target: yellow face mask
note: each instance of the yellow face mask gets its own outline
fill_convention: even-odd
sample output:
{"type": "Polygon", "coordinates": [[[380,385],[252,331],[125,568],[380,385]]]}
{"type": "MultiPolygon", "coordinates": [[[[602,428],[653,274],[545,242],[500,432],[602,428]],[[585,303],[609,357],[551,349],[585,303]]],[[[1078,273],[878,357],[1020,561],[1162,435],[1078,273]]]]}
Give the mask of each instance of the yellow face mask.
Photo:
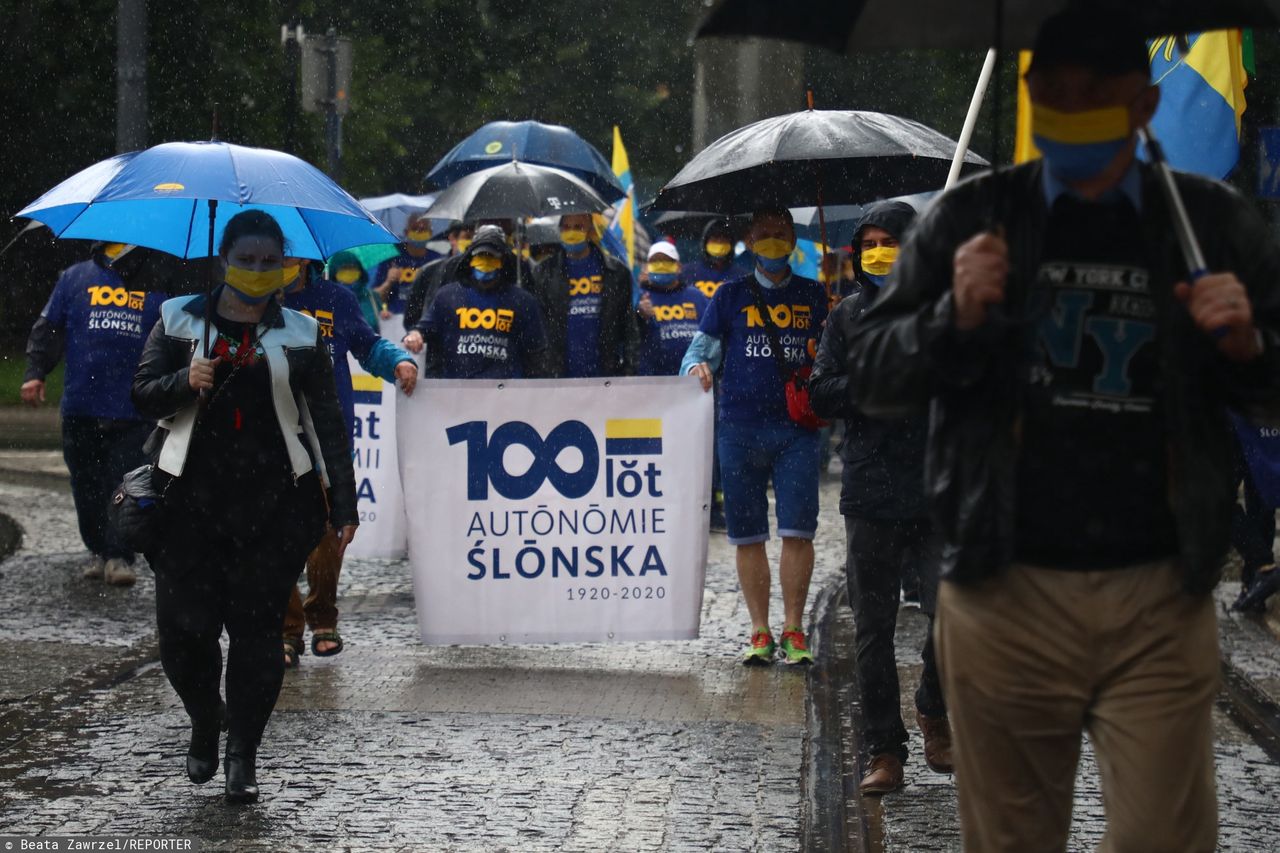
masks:
{"type": "Polygon", "coordinates": [[[477,254],[472,257],[470,261],[470,266],[474,269],[484,272],[492,272],[501,268],[502,262],[500,258],[491,255],[483,254],[477,254]]]}
{"type": "Polygon", "coordinates": [[[678,262],[674,261],[653,261],[648,263],[648,271],[653,274],[678,274],[680,271],[680,266],[678,262]]]}
{"type": "Polygon", "coordinates": [[[127,244],[119,243],[109,243],[102,250],[104,255],[110,260],[114,260],[122,254],[125,249],[127,244]]]}
{"type": "Polygon", "coordinates": [[[472,238],[458,238],[456,241],[456,248],[458,253],[462,253],[466,251],[472,243],[472,238]]]}
{"type": "Polygon", "coordinates": [[[587,242],[587,235],[585,231],[574,229],[569,230],[564,230],[560,232],[560,239],[563,245],[580,245],[587,242]]]}
{"type": "MultiPolygon", "coordinates": [[[[261,299],[286,285],[286,269],[282,267],[263,271],[253,271],[228,264],[224,278],[227,284],[244,295],[254,299],[261,299]]],[[[299,268],[295,266],[289,268],[292,272],[292,278],[296,278],[299,268]]]]}
{"type": "Polygon", "coordinates": [[[1129,110],[1122,105],[1076,112],[1062,112],[1042,105],[1032,104],[1032,134],[1054,143],[1084,144],[1124,140],[1129,136],[1130,128],[1129,110]]]}
{"type": "Polygon", "coordinates": [[[720,258],[727,256],[732,250],[731,244],[727,242],[718,240],[711,240],[706,243],[705,250],[707,254],[713,257],[720,258]]]}
{"type": "Polygon", "coordinates": [[[361,277],[361,271],[354,267],[344,267],[337,270],[335,274],[335,280],[343,284],[349,285],[357,283],[361,277]]]}
{"type": "Polygon", "coordinates": [[[885,275],[889,273],[896,260],[898,253],[898,247],[880,246],[874,248],[861,250],[860,258],[861,266],[864,272],[873,275],[885,275]]]}
{"type": "Polygon", "coordinates": [[[789,257],[793,249],[792,244],[786,240],[774,238],[766,238],[755,241],[752,246],[752,251],[759,257],[771,260],[775,260],[789,257]]]}
{"type": "Polygon", "coordinates": [[[416,242],[425,242],[431,239],[432,233],[430,229],[412,229],[407,232],[406,237],[409,241],[416,242]]]}

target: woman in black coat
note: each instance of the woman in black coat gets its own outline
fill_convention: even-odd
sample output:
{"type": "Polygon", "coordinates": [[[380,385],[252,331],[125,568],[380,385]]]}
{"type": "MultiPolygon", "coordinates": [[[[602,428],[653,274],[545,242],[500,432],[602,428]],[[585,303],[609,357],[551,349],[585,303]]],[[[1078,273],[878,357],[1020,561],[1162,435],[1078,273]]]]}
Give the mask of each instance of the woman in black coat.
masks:
{"type": "Polygon", "coordinates": [[[225,762],[226,796],[232,802],[256,801],[256,751],[284,679],[278,629],[299,570],[329,523],[340,532],[340,548],[351,542],[358,519],[348,430],[336,394],[331,363],[314,319],[281,307],[275,295],[298,270],[282,266],[287,247],[278,223],[262,211],[246,211],[228,221],[218,250],[226,282],[215,291],[212,329],[206,329],[204,294],[168,300],[148,340],[133,382],[132,399],[139,412],[160,422],[148,446],[154,463],[153,486],[162,496],[162,522],[157,544],[146,555],[156,577],[157,618],[162,666],[193,722],[186,773],[198,785],[216,774],[220,728],[228,731],[225,762]],[[224,627],[230,639],[225,704],[219,691],[222,661],[219,639],[224,627]]]}

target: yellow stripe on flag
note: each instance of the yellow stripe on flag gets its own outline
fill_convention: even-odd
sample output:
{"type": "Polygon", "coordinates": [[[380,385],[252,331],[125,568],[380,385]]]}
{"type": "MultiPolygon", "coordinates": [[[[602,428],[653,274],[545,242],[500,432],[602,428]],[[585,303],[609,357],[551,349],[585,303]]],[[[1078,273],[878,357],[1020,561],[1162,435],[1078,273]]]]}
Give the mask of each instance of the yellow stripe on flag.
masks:
{"type": "Polygon", "coordinates": [[[1018,65],[1017,109],[1014,154],[1013,163],[1018,164],[1039,158],[1041,156],[1032,139],[1031,126],[1031,106],[1028,88],[1024,78],[1031,61],[1032,51],[1020,51],[1018,65]]]}
{"type": "Polygon", "coordinates": [[[1241,30],[1224,30],[1203,33],[1192,46],[1183,62],[1196,70],[1213,89],[1233,108],[1235,113],[1237,138],[1240,132],[1241,117],[1246,107],[1244,92],[1247,82],[1247,75],[1243,65],[1242,34],[1241,30]]]}
{"type": "Polygon", "coordinates": [[[662,419],[608,419],[606,423],[606,439],[662,438],[662,419]]]}

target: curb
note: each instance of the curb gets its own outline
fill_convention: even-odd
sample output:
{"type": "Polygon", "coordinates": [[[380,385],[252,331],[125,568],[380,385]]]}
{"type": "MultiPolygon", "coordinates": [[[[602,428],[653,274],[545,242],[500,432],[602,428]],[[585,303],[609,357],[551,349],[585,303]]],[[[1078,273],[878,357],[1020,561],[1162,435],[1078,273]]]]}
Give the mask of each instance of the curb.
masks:
{"type": "Polygon", "coordinates": [[[802,778],[802,785],[805,799],[802,820],[802,850],[823,853],[859,853],[866,849],[862,831],[850,831],[850,827],[862,827],[861,815],[849,815],[847,803],[859,801],[849,797],[842,731],[842,710],[840,700],[842,688],[852,683],[852,662],[838,658],[839,649],[835,640],[837,615],[845,594],[845,583],[841,581],[819,591],[814,601],[811,624],[811,638],[816,660],[808,675],[806,694],[806,732],[802,778]]]}

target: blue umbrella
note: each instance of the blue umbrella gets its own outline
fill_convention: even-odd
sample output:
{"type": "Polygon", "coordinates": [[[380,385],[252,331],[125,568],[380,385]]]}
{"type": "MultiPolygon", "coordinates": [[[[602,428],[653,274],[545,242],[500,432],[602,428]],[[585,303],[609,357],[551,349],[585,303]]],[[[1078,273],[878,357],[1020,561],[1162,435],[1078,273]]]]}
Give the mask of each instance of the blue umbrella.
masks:
{"type": "Polygon", "coordinates": [[[569,128],[532,121],[497,121],[484,125],[457,145],[436,164],[427,175],[427,180],[437,186],[444,187],[471,173],[518,159],[522,162],[562,169],[581,179],[607,200],[621,199],[626,193],[600,151],[569,128]]]}
{"type": "Polygon", "coordinates": [[[310,164],[285,153],[218,142],[174,142],[108,158],[68,178],[15,215],[43,222],[59,237],[131,243],[185,258],[209,257],[225,223],[242,210],[259,209],[271,214],[284,230],[289,256],[321,260],[350,246],[397,241],[395,237],[342,188],[310,164]]]}

